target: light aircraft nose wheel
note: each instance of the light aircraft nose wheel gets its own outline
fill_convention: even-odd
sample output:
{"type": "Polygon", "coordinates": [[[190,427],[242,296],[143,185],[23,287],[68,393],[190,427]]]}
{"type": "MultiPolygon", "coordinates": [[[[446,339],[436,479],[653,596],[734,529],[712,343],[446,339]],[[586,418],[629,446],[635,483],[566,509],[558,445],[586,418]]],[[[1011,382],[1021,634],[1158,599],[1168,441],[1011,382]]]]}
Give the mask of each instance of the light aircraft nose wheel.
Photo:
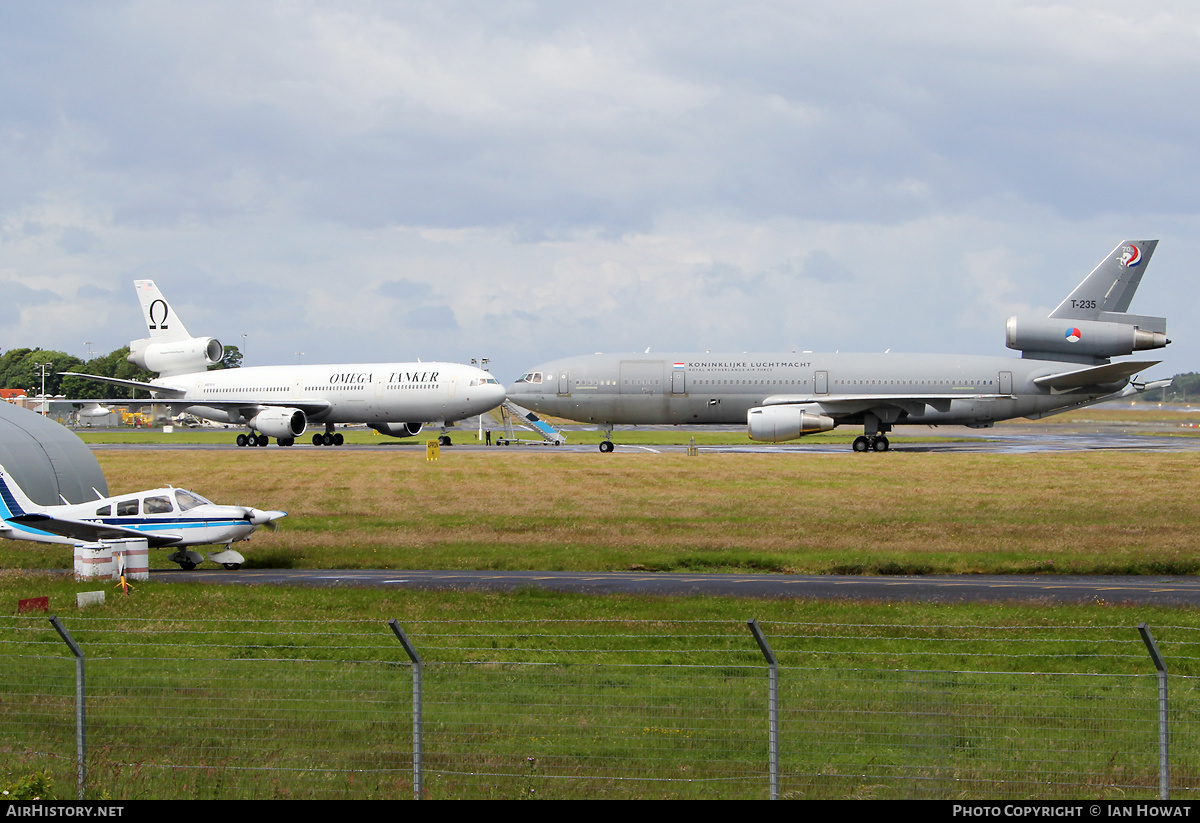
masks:
{"type": "Polygon", "coordinates": [[[889,450],[890,444],[887,438],[882,435],[874,440],[872,447],[876,452],[885,452],[889,450]]]}
{"type": "Polygon", "coordinates": [[[614,449],[614,445],[611,441],[602,441],[599,445],[600,452],[605,453],[611,453],[614,449]]]}
{"type": "Polygon", "coordinates": [[[858,436],[853,442],[853,448],[855,452],[867,452],[871,447],[870,442],[866,436],[858,436]]]}
{"type": "Polygon", "coordinates": [[[196,563],[189,561],[184,561],[179,564],[182,570],[187,571],[193,571],[196,567],[196,563]]]}
{"type": "Polygon", "coordinates": [[[223,565],[226,570],[235,571],[240,569],[242,564],[238,563],[225,563],[223,565]]]}

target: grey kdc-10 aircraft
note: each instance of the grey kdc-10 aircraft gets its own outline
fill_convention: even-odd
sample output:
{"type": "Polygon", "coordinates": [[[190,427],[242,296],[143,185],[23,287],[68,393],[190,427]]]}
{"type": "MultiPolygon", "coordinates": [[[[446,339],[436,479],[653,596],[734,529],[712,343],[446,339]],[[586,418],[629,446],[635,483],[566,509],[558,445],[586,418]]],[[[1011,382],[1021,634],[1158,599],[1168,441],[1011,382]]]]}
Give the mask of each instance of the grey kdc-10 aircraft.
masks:
{"type": "Polygon", "coordinates": [[[540,413],[599,425],[606,435],[599,450],[611,453],[613,425],[698,424],[747,424],[751,440],[779,443],[844,425],[862,426],[864,433],[853,441],[854,451],[887,451],[888,434],[896,425],[962,425],[984,429],[999,421],[1020,417],[1035,419],[1169,385],[1170,379],[1141,384],[1131,378],[1162,361],[1111,362],[1111,358],[1167,346],[1165,318],[1128,314],[1127,310],[1158,241],[1126,241],[1113,250],[1047,318],[1009,317],[1006,326],[1007,347],[1021,352],[1021,358],[938,354],[745,353],[597,354],[561,359],[532,368],[509,387],[508,399],[540,413]]]}

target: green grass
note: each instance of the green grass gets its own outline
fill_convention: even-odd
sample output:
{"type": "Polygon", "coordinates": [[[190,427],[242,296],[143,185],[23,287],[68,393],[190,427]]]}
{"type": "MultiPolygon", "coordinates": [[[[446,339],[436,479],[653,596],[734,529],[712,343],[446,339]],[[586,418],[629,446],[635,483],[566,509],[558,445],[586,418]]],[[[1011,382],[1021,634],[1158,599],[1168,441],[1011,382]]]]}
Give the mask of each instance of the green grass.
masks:
{"type": "MultiPolygon", "coordinates": [[[[0,598],[46,595],[88,655],[91,795],[121,798],[380,798],[409,796],[410,672],[384,621],[395,616],[424,656],[426,788],[430,797],[561,797],[764,798],[766,669],[744,621],[756,616],[780,659],[783,792],[790,797],[874,797],[997,798],[1154,797],[1156,685],[1135,624],[1149,621],[1175,675],[1194,675],[1200,614],[1190,609],[1088,605],[825,602],[697,597],[607,597],[527,591],[509,594],[142,583],[128,597],[110,590],[106,604],[75,613],[73,593],[98,584],[10,572],[0,576],[0,598]]],[[[43,616],[2,619],[6,664],[0,706],[10,785],[45,773],[59,799],[73,797],[72,663],[43,616]]],[[[1193,796],[1197,742],[1191,725],[1181,721],[1172,738],[1174,798],[1193,796]]],[[[1176,717],[1194,714],[1191,681],[1176,677],[1171,692],[1176,717]]]]}
{"type": "MultiPolygon", "coordinates": [[[[1200,566],[1194,547],[1194,524],[1200,520],[1200,501],[1190,490],[1200,485],[1200,455],[1190,453],[1095,452],[1021,455],[908,453],[878,455],[787,453],[682,455],[633,451],[610,454],[497,449],[466,452],[447,449],[436,463],[425,460],[424,450],[348,451],[307,449],[217,450],[98,450],[112,492],[176,483],[216,500],[288,511],[277,533],[262,530],[239,547],[251,567],[712,571],[864,574],[955,573],[1195,574],[1200,566]]],[[[0,541],[0,568],[70,568],[71,556],[66,547],[0,541]]],[[[166,566],[165,551],[150,553],[155,567],[166,566]]]]}

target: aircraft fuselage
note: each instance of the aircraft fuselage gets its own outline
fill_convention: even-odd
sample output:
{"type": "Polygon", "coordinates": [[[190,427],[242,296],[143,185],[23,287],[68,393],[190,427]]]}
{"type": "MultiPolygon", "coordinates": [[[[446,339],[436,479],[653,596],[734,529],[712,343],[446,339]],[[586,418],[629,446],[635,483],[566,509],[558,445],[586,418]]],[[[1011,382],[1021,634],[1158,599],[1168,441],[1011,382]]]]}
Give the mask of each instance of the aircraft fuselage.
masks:
{"type": "Polygon", "coordinates": [[[1065,362],[1005,357],[925,354],[854,354],[795,352],[759,354],[672,353],[659,355],[599,354],[560,359],[541,365],[510,386],[508,398],[539,413],[599,424],[745,424],[750,409],[782,403],[805,405],[836,401],[838,411],[829,414],[840,424],[862,423],[863,413],[888,405],[886,397],[895,396],[895,419],[890,424],[949,424],[981,426],[1016,417],[1036,417],[1119,392],[1129,379],[1062,392],[1038,386],[1033,380],[1075,367],[1065,362]],[[853,409],[857,397],[863,398],[861,411],[853,409]]]}
{"type": "Polygon", "coordinates": [[[469,365],[440,362],[386,363],[249,367],[184,374],[154,379],[153,385],[187,392],[185,396],[163,398],[176,406],[187,406],[188,411],[204,418],[232,423],[245,423],[258,405],[306,408],[308,420],[314,423],[380,423],[406,421],[458,420],[486,412],[504,401],[504,389],[489,373],[469,365]],[[236,404],[245,399],[245,412],[236,404]]]}

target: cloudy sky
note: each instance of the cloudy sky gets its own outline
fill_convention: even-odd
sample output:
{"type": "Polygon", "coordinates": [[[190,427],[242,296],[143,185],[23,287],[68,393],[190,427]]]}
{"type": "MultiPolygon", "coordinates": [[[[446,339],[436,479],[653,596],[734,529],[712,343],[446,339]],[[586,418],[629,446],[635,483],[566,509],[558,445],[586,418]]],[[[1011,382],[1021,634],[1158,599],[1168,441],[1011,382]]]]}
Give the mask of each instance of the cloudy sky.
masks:
{"type": "Polygon", "coordinates": [[[539,361],[598,350],[914,351],[1004,354],[1004,319],[1012,313],[1046,313],[1123,239],[1161,239],[1132,311],[1167,315],[1173,344],[1151,377],[1200,369],[1195,267],[1200,241],[1200,5],[1182,2],[646,2],[58,2],[0,5],[0,346],[104,353],[145,334],[131,280],[154,278],[192,332],[246,347],[247,365],[488,357],[504,383],[539,361]]]}

